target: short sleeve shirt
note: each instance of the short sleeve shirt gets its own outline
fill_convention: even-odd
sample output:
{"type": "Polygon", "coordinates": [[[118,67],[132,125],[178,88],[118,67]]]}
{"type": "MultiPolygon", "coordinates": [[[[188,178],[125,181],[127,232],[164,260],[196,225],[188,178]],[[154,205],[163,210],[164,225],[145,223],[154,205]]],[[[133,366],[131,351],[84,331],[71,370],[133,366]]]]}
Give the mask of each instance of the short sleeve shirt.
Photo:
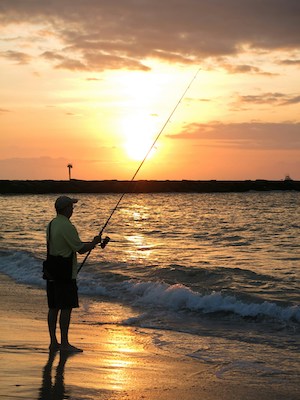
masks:
{"type": "MultiPolygon", "coordinates": [[[[55,256],[59,255],[65,257],[69,257],[73,253],[73,269],[72,278],[75,279],[77,275],[77,252],[83,247],[84,243],[80,239],[76,228],[70,221],[66,216],[59,214],[51,222],[50,236],[49,247],[49,253],[55,256]]],[[[47,240],[49,240],[49,224],[47,230],[47,240]]]]}

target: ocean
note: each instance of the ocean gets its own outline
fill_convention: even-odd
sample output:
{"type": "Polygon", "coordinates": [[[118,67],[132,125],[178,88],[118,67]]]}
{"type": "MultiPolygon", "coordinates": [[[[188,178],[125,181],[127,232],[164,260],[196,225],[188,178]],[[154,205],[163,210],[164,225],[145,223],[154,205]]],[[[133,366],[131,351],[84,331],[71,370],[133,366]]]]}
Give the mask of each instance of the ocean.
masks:
{"type": "MultiPolygon", "coordinates": [[[[111,240],[105,249],[97,248],[93,250],[79,274],[78,282],[81,301],[80,318],[84,324],[123,324],[147,331],[152,342],[161,349],[200,360],[215,370],[218,378],[234,379],[240,374],[263,381],[270,378],[280,382],[299,383],[300,344],[300,192],[281,192],[214,193],[206,194],[126,194],[104,231],[111,240]],[[103,314],[103,303],[108,311],[103,314]]],[[[9,276],[17,282],[41,288],[45,286],[42,276],[42,262],[46,254],[45,230],[48,223],[55,215],[54,204],[57,194],[45,195],[18,195],[0,196],[1,219],[0,224],[0,272],[9,276]]],[[[71,219],[83,241],[89,241],[100,231],[121,196],[117,194],[77,194],[78,201],[71,219]]],[[[85,256],[78,255],[79,266],[85,256]]]]}

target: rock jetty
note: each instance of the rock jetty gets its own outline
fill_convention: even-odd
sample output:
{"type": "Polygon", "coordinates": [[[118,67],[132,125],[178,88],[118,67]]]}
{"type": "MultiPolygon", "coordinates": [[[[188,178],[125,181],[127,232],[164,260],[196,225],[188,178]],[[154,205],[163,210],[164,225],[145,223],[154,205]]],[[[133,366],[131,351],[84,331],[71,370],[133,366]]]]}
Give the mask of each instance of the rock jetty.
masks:
{"type": "Polygon", "coordinates": [[[186,193],[190,192],[199,193],[228,192],[270,191],[284,191],[289,190],[300,191],[300,181],[288,180],[274,181],[258,179],[256,180],[232,181],[205,180],[139,180],[135,181],[113,180],[91,181],[71,179],[67,181],[47,180],[0,180],[0,194],[39,194],[62,193],[162,193],[181,192],[186,193]]]}

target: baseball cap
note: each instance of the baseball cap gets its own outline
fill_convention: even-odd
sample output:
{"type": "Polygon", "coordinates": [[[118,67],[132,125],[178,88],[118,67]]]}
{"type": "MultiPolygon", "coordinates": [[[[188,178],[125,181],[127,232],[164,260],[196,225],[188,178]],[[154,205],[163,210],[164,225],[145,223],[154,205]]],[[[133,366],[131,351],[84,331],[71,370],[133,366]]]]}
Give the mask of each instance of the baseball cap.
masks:
{"type": "Polygon", "coordinates": [[[56,199],[55,204],[55,208],[57,211],[62,210],[65,208],[78,202],[78,199],[67,197],[69,196],[60,196],[56,199]]]}

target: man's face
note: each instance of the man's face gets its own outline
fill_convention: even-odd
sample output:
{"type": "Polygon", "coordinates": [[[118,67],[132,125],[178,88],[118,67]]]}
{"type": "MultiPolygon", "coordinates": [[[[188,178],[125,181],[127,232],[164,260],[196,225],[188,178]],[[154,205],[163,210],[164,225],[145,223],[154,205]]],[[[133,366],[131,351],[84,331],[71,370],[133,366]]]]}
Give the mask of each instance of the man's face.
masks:
{"type": "Polygon", "coordinates": [[[67,217],[68,218],[70,218],[72,216],[73,212],[73,204],[71,204],[59,211],[59,214],[61,214],[67,217]]]}
{"type": "Polygon", "coordinates": [[[74,208],[73,204],[72,204],[67,207],[66,208],[66,216],[69,218],[72,216],[74,208]]]}

